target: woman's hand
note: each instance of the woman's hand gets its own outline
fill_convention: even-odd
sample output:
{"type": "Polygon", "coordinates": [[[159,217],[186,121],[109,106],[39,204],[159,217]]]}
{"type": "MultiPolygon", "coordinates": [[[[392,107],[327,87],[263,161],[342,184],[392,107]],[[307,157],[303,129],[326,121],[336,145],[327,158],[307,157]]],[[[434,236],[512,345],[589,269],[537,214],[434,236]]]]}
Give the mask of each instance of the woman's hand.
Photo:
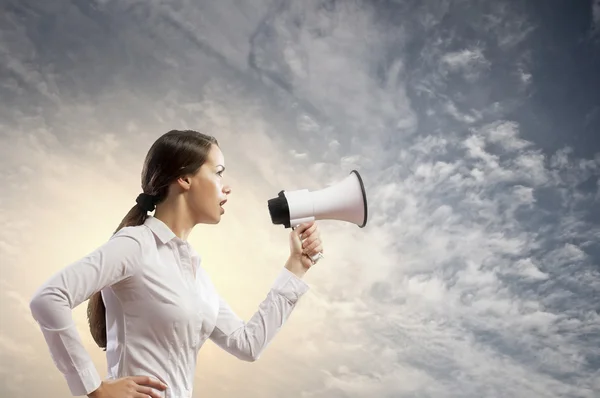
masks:
{"type": "Polygon", "coordinates": [[[163,391],[168,387],[165,384],[158,380],[147,376],[134,376],[132,377],[126,377],[115,380],[102,381],[100,387],[88,395],[88,397],[93,398],[161,398],[163,395],[157,392],[155,389],[163,391]]]}
{"type": "Polygon", "coordinates": [[[323,245],[320,236],[320,232],[315,221],[302,224],[290,232],[290,257],[286,264],[286,268],[301,278],[309,268],[314,264],[311,257],[319,253],[323,253],[323,245]]]}

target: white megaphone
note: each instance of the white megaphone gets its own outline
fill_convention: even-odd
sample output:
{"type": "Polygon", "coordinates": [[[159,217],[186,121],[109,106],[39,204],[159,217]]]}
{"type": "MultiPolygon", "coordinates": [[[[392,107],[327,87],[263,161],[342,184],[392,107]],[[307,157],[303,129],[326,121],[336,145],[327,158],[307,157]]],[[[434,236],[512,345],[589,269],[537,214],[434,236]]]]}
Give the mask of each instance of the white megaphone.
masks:
{"type": "Polygon", "coordinates": [[[294,228],[303,223],[318,220],[335,220],[353,223],[362,228],[366,226],[368,215],[366,194],[362,179],[358,171],[352,170],[349,176],[336,184],[323,189],[311,192],[306,189],[279,192],[278,197],[268,200],[268,207],[273,224],[282,225],[286,228],[294,228]]]}

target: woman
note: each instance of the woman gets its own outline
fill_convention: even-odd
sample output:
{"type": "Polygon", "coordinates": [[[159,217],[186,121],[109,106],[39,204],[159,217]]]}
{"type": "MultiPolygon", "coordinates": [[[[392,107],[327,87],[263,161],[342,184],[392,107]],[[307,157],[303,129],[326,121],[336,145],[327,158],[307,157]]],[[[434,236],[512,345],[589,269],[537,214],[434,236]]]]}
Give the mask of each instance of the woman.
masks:
{"type": "Polygon", "coordinates": [[[179,131],[173,130],[160,137],[149,149],[142,172],[142,193],[110,239],[96,250],[58,272],[37,290],[30,304],[33,317],[39,323],[54,362],[65,378],[72,394],[76,396],[86,395],[93,398],[135,398],[146,397],[191,398],[198,350],[208,338],[226,351],[245,361],[255,361],[278,331],[308,287],[300,278],[314,264],[310,258],[323,250],[317,225],[313,222],[302,225],[290,232],[290,255],[268,294],[251,319],[245,324],[219,295],[201,265],[201,259],[186,240],[195,224],[217,224],[221,219],[230,189],[223,181],[224,159],[217,141],[212,137],[193,131],[179,131]],[[82,343],[72,319],[71,310],[89,298],[88,315],[92,335],[97,344],[106,351],[108,378],[102,381],[82,343]]]}

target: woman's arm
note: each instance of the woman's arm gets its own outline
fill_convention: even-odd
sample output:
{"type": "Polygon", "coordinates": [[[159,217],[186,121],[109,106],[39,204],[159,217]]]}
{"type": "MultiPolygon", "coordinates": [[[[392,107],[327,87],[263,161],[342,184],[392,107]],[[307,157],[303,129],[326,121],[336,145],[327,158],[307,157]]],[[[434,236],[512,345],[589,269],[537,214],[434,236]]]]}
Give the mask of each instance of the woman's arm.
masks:
{"type": "Polygon", "coordinates": [[[53,361],[66,380],[71,392],[75,396],[86,395],[100,387],[101,380],[88,352],[84,348],[72,317],[72,309],[103,288],[121,281],[132,275],[142,253],[140,241],[134,237],[116,234],[109,241],[86,256],[58,271],[37,289],[30,302],[31,315],[38,323],[48,346],[53,361]]]}
{"type": "Polygon", "coordinates": [[[308,285],[285,267],[278,276],[264,301],[260,304],[258,310],[247,323],[238,317],[223,298],[219,297],[219,311],[215,328],[210,336],[211,340],[226,351],[240,359],[251,362],[257,360],[290,315],[299,299],[308,289],[308,285]]]}
{"type": "Polygon", "coordinates": [[[240,359],[248,361],[255,361],[273,339],[293,310],[301,296],[305,294],[309,287],[301,279],[313,264],[310,258],[317,253],[322,252],[323,248],[317,225],[314,221],[302,224],[290,232],[290,255],[283,269],[276,279],[271,289],[251,319],[246,323],[237,316],[223,299],[219,296],[219,310],[215,327],[210,337],[217,345],[240,359]]]}

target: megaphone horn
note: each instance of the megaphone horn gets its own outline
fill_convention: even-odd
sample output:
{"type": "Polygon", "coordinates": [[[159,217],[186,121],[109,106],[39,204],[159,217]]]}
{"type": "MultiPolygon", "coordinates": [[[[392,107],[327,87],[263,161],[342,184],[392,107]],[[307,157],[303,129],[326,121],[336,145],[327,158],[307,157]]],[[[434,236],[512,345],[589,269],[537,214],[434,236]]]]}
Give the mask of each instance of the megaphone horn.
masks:
{"type": "Polygon", "coordinates": [[[335,220],[353,223],[362,228],[366,226],[368,217],[367,199],[363,182],[358,171],[352,170],[349,176],[337,183],[326,188],[312,192],[306,189],[290,191],[281,190],[277,197],[268,200],[268,208],[273,224],[282,225],[286,228],[293,228],[303,223],[318,220],[335,220]]]}

